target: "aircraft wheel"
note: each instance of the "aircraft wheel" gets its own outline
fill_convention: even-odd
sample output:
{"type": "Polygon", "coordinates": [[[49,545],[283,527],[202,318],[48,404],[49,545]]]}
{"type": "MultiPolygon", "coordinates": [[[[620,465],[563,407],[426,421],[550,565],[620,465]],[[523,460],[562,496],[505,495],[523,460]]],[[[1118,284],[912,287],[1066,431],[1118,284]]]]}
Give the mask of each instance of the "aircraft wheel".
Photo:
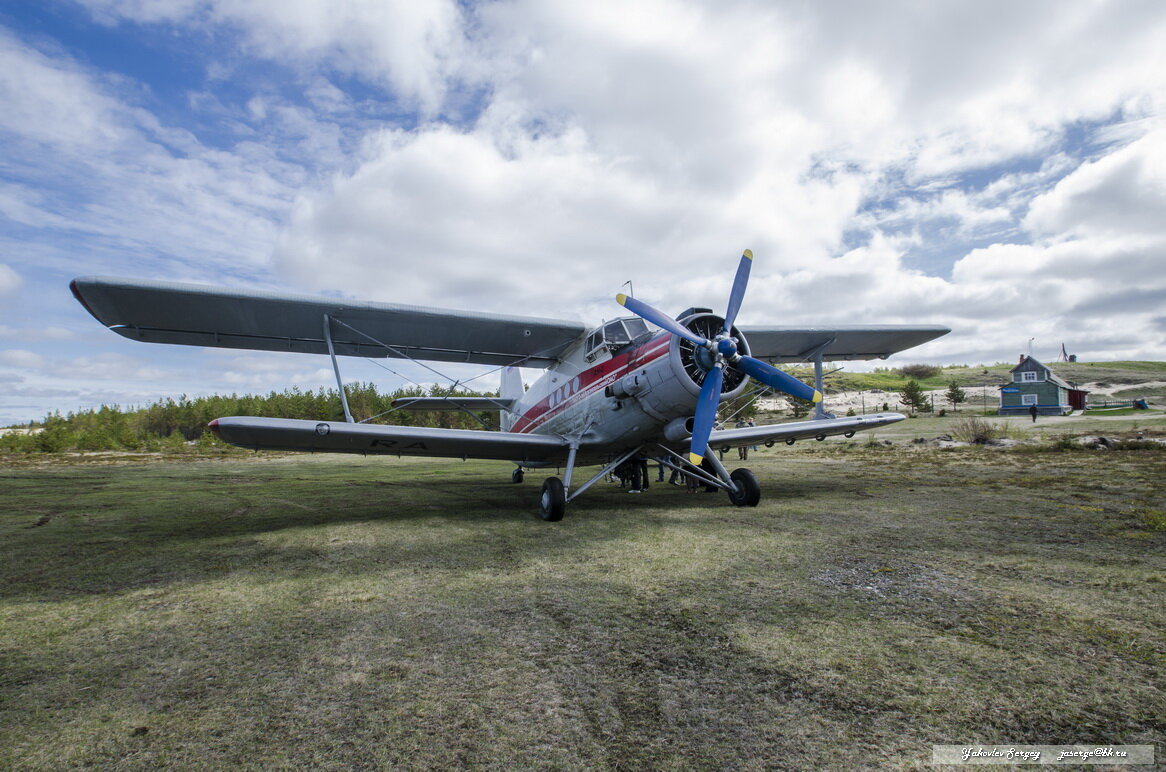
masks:
{"type": "Polygon", "coordinates": [[[754,474],[748,468],[740,468],[730,473],[730,479],[739,487],[737,492],[728,491],[729,498],[734,505],[741,507],[747,506],[754,507],[759,503],[761,492],[759,484],[754,474]]]}
{"type": "Polygon", "coordinates": [[[518,484],[523,482],[524,478],[524,471],[521,467],[517,467],[512,474],[512,483],[518,484]]]}
{"type": "Polygon", "coordinates": [[[564,487],[561,480],[556,477],[550,477],[545,480],[542,487],[540,498],[540,517],[546,521],[559,521],[564,517],[566,500],[564,487]]]}

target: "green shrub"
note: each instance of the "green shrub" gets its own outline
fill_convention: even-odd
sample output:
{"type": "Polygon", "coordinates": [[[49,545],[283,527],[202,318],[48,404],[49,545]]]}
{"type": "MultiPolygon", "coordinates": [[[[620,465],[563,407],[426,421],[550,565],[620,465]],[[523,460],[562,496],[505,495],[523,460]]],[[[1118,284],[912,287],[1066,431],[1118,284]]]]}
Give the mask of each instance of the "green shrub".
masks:
{"type": "Polygon", "coordinates": [[[917,380],[925,380],[939,375],[943,372],[941,367],[924,364],[910,364],[900,368],[900,372],[906,377],[917,380]]]}

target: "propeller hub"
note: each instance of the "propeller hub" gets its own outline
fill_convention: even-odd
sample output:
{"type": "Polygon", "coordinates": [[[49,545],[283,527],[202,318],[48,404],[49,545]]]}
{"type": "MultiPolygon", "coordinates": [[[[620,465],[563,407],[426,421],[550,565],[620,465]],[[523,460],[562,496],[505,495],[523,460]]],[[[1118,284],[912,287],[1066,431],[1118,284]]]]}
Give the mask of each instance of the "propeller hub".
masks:
{"type": "Polygon", "coordinates": [[[710,371],[716,365],[716,352],[704,347],[695,347],[692,353],[696,364],[703,373],[710,371]]]}
{"type": "Polygon", "coordinates": [[[737,354],[737,346],[736,341],[726,335],[720,338],[716,342],[716,348],[718,353],[727,360],[733,361],[737,354]]]}

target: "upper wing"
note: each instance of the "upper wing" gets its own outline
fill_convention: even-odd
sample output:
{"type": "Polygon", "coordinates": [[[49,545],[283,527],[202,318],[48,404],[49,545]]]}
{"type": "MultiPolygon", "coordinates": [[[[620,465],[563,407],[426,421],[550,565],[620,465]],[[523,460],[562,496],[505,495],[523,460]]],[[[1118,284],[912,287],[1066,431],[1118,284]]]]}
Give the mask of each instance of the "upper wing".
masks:
{"type": "Polygon", "coordinates": [[[748,342],[751,356],[773,362],[802,362],[812,358],[822,348],[824,360],[855,360],[884,359],[894,353],[922,344],[950,332],[950,328],[931,325],[919,326],[879,325],[875,326],[800,327],[740,327],[748,342]]]}
{"type": "Polygon", "coordinates": [[[526,367],[548,367],[569,345],[584,335],[585,327],[579,322],[527,317],[495,315],[412,306],[220,288],[197,285],[82,276],[71,283],[73,294],[98,321],[125,337],[141,341],[202,346],[328,354],[324,330],[325,314],[333,320],[330,330],[336,354],[352,356],[410,358],[495,365],[515,364],[526,367]]]}
{"type": "Polygon", "coordinates": [[[564,439],[550,436],[489,431],[367,424],[255,417],[228,417],[211,421],[210,428],[224,441],[246,448],[258,450],[285,450],[369,454],[414,455],[456,458],[488,459],[535,463],[559,459],[565,455],[568,445],[564,439]]]}
{"type": "Polygon", "coordinates": [[[783,441],[791,442],[800,439],[849,434],[885,426],[903,420],[907,417],[899,413],[879,413],[869,415],[828,419],[820,419],[713,431],[708,442],[710,448],[725,448],[783,441]]]}

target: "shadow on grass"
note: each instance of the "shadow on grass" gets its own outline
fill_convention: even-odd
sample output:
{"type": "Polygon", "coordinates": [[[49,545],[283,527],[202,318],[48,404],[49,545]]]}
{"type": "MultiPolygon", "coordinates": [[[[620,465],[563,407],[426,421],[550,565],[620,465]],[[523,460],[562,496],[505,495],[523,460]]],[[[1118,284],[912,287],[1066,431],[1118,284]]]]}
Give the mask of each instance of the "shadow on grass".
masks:
{"type": "Polygon", "coordinates": [[[390,568],[450,566],[472,571],[498,566],[498,542],[507,541],[507,559],[542,560],[631,535],[662,506],[701,511],[707,506],[728,507],[723,494],[685,498],[677,488],[635,497],[602,482],[569,508],[565,522],[542,523],[536,513],[542,474],[528,472],[528,483],[510,484],[508,467],[502,464],[408,463],[397,465],[286,460],[276,463],[224,462],[36,470],[4,475],[10,488],[0,526],[5,541],[0,549],[0,598],[58,599],[72,595],[113,594],[252,571],[273,576],[343,573],[390,568]],[[376,531],[371,541],[339,558],[334,543],[350,541],[353,525],[376,531]]]}
{"type": "MultiPolygon", "coordinates": [[[[274,462],[221,462],[49,470],[7,475],[6,513],[0,521],[3,537],[0,597],[33,599],[124,592],[251,571],[274,575],[335,574],[414,567],[486,570],[520,561],[558,560],[607,542],[618,543],[663,528],[742,528],[813,540],[825,528],[832,547],[862,551],[874,548],[974,550],[979,559],[1040,558],[1087,547],[1094,560],[1129,559],[1127,545],[1099,537],[1097,512],[1065,505],[1064,463],[1054,469],[1047,492],[1020,484],[1024,477],[1011,463],[966,469],[903,468],[903,458],[815,458],[761,456],[750,461],[761,477],[764,495],[760,508],[730,507],[723,493],[687,495],[683,488],[658,484],[638,497],[602,482],[569,506],[563,523],[542,523],[535,513],[542,474],[532,471],[523,485],[509,484],[509,468],[504,464],[412,461],[399,464],[303,459],[274,462]]],[[[1130,512],[1115,511],[1105,522],[1135,524],[1130,512]]]]}

